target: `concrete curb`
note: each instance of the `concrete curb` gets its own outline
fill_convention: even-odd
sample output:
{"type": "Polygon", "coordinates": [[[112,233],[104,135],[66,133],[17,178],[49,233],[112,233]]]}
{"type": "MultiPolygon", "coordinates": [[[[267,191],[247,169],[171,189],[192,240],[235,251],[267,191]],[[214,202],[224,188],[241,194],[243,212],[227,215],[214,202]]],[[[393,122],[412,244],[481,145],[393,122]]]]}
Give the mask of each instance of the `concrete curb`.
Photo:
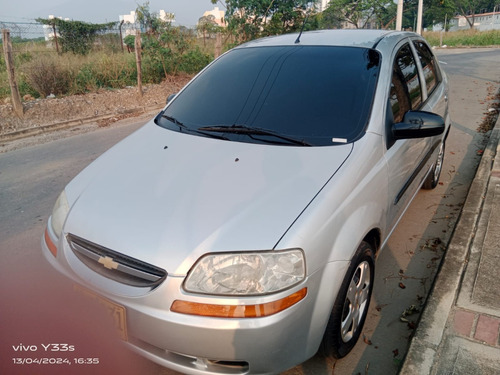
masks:
{"type": "Polygon", "coordinates": [[[74,127],[103,120],[110,119],[124,115],[130,115],[134,114],[138,116],[146,113],[160,111],[163,107],[151,108],[137,107],[120,112],[98,116],[93,116],[71,120],[61,122],[42,126],[17,130],[9,133],[0,134],[0,142],[7,142],[56,131],[64,129],[68,129],[74,127]]]}
{"type": "Polygon", "coordinates": [[[428,298],[415,334],[412,340],[399,375],[430,374],[437,359],[438,349],[444,335],[449,314],[455,303],[459,292],[463,274],[467,264],[469,253],[476,231],[494,162],[496,166],[500,161],[500,155],[497,155],[497,148],[500,138],[500,117],[492,131],[469,191],[462,212],[451,239],[444,259],[428,298]]]}

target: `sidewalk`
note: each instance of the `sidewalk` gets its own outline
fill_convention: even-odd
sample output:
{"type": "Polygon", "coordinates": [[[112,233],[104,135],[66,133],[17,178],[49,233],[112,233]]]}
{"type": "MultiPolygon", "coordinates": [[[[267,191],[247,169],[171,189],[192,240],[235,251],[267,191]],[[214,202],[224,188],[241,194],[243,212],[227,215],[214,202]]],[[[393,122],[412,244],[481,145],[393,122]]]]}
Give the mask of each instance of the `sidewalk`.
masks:
{"type": "Polygon", "coordinates": [[[468,194],[463,210],[437,277],[399,375],[487,375],[500,374],[500,144],[500,116],[493,130],[468,194]]]}

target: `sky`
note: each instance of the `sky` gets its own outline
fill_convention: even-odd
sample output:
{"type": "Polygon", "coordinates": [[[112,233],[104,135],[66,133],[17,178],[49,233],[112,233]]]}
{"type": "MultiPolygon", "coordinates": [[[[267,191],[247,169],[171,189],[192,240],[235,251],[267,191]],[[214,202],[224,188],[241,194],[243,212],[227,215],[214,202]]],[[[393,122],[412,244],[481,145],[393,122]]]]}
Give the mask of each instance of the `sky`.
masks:
{"type": "MultiPolygon", "coordinates": [[[[102,23],[115,21],[119,21],[119,15],[130,14],[130,11],[135,10],[138,4],[142,5],[146,3],[146,0],[34,0],[0,0],[0,22],[34,22],[34,18],[48,18],[49,15],[92,23],[102,23]]],[[[149,0],[150,8],[152,12],[158,12],[162,9],[167,12],[175,14],[176,25],[181,25],[189,27],[196,25],[199,18],[202,17],[205,11],[213,9],[214,6],[210,0],[149,0]]],[[[219,9],[224,10],[219,2],[219,9]]]]}

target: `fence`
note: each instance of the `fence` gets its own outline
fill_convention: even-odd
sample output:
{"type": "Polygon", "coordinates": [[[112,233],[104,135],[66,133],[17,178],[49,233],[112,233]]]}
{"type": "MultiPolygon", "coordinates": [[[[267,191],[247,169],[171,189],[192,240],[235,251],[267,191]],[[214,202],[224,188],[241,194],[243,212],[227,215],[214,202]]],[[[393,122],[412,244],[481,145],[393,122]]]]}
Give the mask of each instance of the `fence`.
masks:
{"type": "MultiPolygon", "coordinates": [[[[123,23],[100,32],[86,40],[82,40],[82,33],[69,34],[62,29],[60,36],[57,27],[35,23],[16,23],[0,21],[0,29],[8,31],[9,37],[8,43],[4,43],[5,38],[0,39],[0,44],[9,45],[9,51],[0,47],[0,100],[5,103],[17,101],[18,95],[15,94],[10,75],[15,76],[17,90],[24,101],[55,95],[81,94],[102,89],[115,89],[137,85],[140,93],[142,83],[147,84],[159,83],[170,75],[181,74],[195,74],[221,53],[223,46],[221,34],[208,36],[198,35],[194,30],[178,27],[171,30],[169,46],[160,44],[162,41],[153,39],[145,33],[140,48],[133,43],[138,28],[135,24],[123,23]],[[82,51],[70,43],[81,43],[86,50],[82,51]],[[125,48],[124,39],[131,48],[125,48]],[[126,39],[129,34],[134,38],[126,39]]],[[[233,42],[226,38],[226,42],[233,42]]]]}
{"type": "MultiPolygon", "coordinates": [[[[0,21],[0,29],[5,29],[9,30],[14,50],[23,51],[23,46],[30,45],[30,50],[33,51],[48,53],[49,52],[60,52],[60,43],[58,42],[59,34],[57,28],[49,25],[45,25],[36,22],[30,23],[0,21]]],[[[117,23],[114,27],[98,32],[95,44],[105,46],[112,49],[125,51],[123,40],[127,35],[135,35],[136,29],[138,29],[138,25],[129,23],[117,23]]]]}

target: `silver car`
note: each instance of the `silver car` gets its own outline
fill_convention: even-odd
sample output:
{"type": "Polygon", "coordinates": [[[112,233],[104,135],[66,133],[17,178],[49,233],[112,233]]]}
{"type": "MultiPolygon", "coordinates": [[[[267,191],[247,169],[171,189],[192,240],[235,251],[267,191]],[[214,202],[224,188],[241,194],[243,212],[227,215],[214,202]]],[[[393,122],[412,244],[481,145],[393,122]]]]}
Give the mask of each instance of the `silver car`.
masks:
{"type": "Polygon", "coordinates": [[[97,159],[66,186],[55,205],[42,241],[44,255],[57,270],[112,305],[125,343],[135,351],[157,363],[187,374],[269,374],[284,371],[319,353],[337,358],[347,355],[360,336],[372,292],[377,252],[383,247],[420,187],[433,188],[438,184],[449,127],[447,79],[425,40],[415,33],[372,30],[329,30],[286,35],[256,40],[234,48],[208,66],[167,103],[157,117],[97,159]]]}

